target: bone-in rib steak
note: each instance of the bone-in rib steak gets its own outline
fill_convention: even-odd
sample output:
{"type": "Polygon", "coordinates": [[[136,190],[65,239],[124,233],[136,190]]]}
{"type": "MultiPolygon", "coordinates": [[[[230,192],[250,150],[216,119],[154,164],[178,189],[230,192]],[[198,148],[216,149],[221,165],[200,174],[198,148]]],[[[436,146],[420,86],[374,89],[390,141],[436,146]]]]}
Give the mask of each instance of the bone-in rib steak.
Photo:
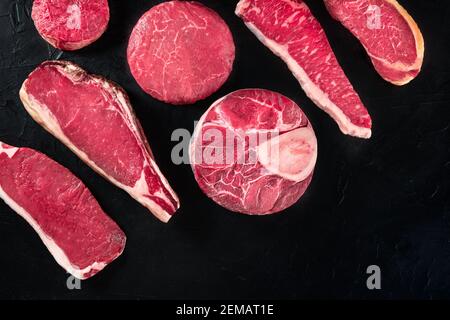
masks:
{"type": "Polygon", "coordinates": [[[395,0],[324,0],[327,8],[331,15],[340,22],[359,39],[369,55],[376,70],[386,80],[397,85],[403,85],[408,83],[418,75],[422,66],[424,54],[424,39],[416,23],[404,8],[395,0]]]}
{"type": "Polygon", "coordinates": [[[162,221],[167,222],[179,206],[178,198],[156,164],[140,124],[133,111],[126,93],[117,85],[101,77],[89,74],[73,63],[62,61],[47,61],[35,69],[24,83],[20,91],[20,97],[26,109],[35,120],[67,146],[92,168],[113,183],[126,191],[162,221]]]}
{"type": "Polygon", "coordinates": [[[236,14],[241,17],[249,29],[256,35],[258,39],[277,55],[283,59],[299,82],[305,92],[315,103],[335,120],[343,133],[363,138],[369,138],[371,134],[371,119],[367,111],[338,62],[334,54],[322,27],[312,14],[304,2],[300,0],[241,0],[237,5],[236,14]]]}
{"type": "Polygon", "coordinates": [[[85,185],[67,169],[37,151],[26,148],[16,148],[0,142],[0,197],[33,227],[56,260],[65,270],[80,279],[85,279],[93,276],[122,253],[126,242],[126,237],[119,227],[103,212],[99,205],[85,185]]]}

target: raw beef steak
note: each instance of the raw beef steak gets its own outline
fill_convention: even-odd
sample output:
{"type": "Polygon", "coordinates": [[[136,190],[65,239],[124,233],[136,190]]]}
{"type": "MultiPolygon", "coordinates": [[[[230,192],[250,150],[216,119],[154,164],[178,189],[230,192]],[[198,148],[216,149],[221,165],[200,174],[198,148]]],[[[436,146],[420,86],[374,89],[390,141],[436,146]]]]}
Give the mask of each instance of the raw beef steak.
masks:
{"type": "Polygon", "coordinates": [[[324,0],[328,10],[333,17],[339,21],[359,39],[369,55],[376,70],[386,80],[397,85],[402,85],[406,84],[416,77],[421,70],[424,54],[424,41],[421,33],[416,23],[404,8],[395,0],[324,0]]]}
{"type": "Polygon", "coordinates": [[[323,29],[302,0],[241,0],[237,5],[236,14],[241,17],[249,29],[256,35],[258,39],[277,55],[282,58],[297,79],[307,95],[312,100],[335,120],[343,133],[363,138],[369,138],[371,134],[371,119],[366,109],[341,68],[334,54],[323,29]]]}
{"type": "Polygon", "coordinates": [[[101,77],[89,74],[73,63],[64,61],[49,61],[42,64],[32,72],[20,90],[20,97],[26,109],[35,120],[67,146],[85,162],[95,170],[117,186],[126,191],[162,221],[167,222],[179,206],[178,198],[157,166],[140,124],[134,113],[127,95],[118,85],[101,77]]]}
{"type": "Polygon", "coordinates": [[[32,11],[32,18],[38,31],[42,37],[54,47],[64,50],[76,50],[84,47],[96,41],[106,30],[110,16],[108,2],[107,0],[34,0],[32,11]]]}
{"type": "Polygon", "coordinates": [[[2,172],[0,176],[0,197],[33,227],[57,262],[68,272],[80,279],[86,279],[94,275],[119,256],[124,250],[126,238],[121,230],[103,211],[93,196],[83,183],[68,170],[39,152],[26,148],[16,148],[0,142],[0,165],[2,172]]]}
{"type": "Polygon", "coordinates": [[[226,24],[217,13],[201,4],[193,1],[168,1],[153,7],[140,18],[131,35],[128,47],[128,62],[133,76],[144,91],[159,100],[173,104],[190,104],[207,97],[219,89],[230,75],[235,57],[235,48],[231,32],[226,24]]]}
{"type": "Polygon", "coordinates": [[[279,212],[293,205],[303,194],[311,181],[317,157],[317,141],[311,125],[304,113],[295,103],[283,95],[263,89],[247,89],[234,92],[216,101],[204,114],[197,125],[190,146],[190,160],[195,177],[200,187],[206,195],[222,206],[232,211],[255,215],[261,215],[279,212]]]}

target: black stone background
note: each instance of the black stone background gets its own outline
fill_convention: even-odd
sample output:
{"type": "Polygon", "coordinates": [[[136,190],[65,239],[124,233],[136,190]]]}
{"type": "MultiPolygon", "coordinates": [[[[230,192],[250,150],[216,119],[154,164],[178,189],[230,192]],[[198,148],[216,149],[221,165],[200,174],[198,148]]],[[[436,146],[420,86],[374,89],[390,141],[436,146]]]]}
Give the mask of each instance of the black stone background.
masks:
{"type": "Polygon", "coordinates": [[[66,288],[67,274],[55,262],[31,227],[0,200],[0,298],[25,299],[39,298],[58,299],[102,298],[161,299],[230,299],[253,298],[265,299],[330,298],[450,298],[450,207],[449,196],[450,158],[449,154],[450,90],[450,4],[447,0],[401,1],[420,25],[427,46],[422,74],[405,87],[396,87],[382,80],[374,70],[358,41],[327,14],[322,1],[306,1],[325,29],[334,50],[345,71],[372,115],[374,126],[372,139],[367,141],[342,135],[333,121],[307,98],[285,65],[257,40],[234,14],[235,0],[200,0],[220,13],[231,28],[237,48],[234,70],[229,80],[216,94],[194,105],[175,107],[157,101],[142,92],[131,76],[126,61],[126,46],[132,28],[142,14],[159,1],[137,0],[110,0],[111,22],[106,34],[91,46],[73,53],[63,53],[50,47],[39,37],[30,18],[31,0],[0,0],[0,140],[14,145],[32,147],[43,152],[68,168],[84,181],[107,213],[122,227],[128,237],[127,249],[120,258],[92,279],[82,282],[82,289],[71,291],[66,288]],[[265,217],[254,217],[231,213],[212,202],[199,189],[188,165],[175,166],[169,157],[172,149],[171,133],[176,127],[192,130],[194,121],[218,98],[234,90],[249,87],[267,88],[284,94],[297,102],[312,121],[319,141],[319,156],[312,184],[302,199],[282,214],[265,217]],[[32,121],[19,102],[18,91],[23,80],[41,61],[60,58],[75,61],[90,72],[103,75],[119,83],[128,93],[145,130],[160,166],[181,198],[182,208],[168,225],[159,222],[125,193],[98,176],[65,147],[32,121]],[[382,273],[382,290],[370,292],[366,287],[366,267],[373,264],[379,265],[382,273]]]}

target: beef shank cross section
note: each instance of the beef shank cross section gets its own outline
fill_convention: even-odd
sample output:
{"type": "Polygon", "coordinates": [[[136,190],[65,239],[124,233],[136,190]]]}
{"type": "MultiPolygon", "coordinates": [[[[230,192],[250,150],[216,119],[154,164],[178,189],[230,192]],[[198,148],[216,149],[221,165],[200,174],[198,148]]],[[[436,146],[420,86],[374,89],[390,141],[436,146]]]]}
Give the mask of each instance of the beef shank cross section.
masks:
{"type": "Polygon", "coordinates": [[[205,194],[220,205],[232,211],[252,215],[263,215],[279,212],[293,205],[303,195],[311,181],[317,157],[317,141],[312,126],[305,114],[293,101],[278,93],[262,89],[242,89],[229,94],[215,102],[203,115],[197,125],[190,146],[190,159],[195,178],[205,194]]]}

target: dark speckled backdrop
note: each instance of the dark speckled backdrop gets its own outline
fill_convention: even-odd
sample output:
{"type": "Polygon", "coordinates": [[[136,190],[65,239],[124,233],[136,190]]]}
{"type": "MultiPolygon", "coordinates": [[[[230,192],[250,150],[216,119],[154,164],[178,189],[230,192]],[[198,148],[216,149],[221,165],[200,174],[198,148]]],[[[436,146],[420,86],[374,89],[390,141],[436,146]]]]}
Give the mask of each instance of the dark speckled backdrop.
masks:
{"type": "Polygon", "coordinates": [[[237,48],[237,57],[231,78],[215,95],[192,106],[168,106],[153,99],[140,90],[131,76],[125,59],[127,40],[133,26],[143,13],[159,1],[141,0],[110,0],[111,22],[107,33],[90,47],[74,53],[63,53],[48,46],[38,35],[30,18],[31,0],[0,0],[0,140],[11,144],[36,148],[70,169],[85,182],[105,210],[126,231],[128,242],[124,254],[101,273],[82,284],[82,289],[70,291],[66,287],[67,275],[54,261],[30,226],[0,200],[0,298],[28,299],[33,298],[147,298],[151,299],[260,298],[450,298],[450,54],[450,3],[445,0],[427,0],[401,1],[420,25],[426,42],[426,56],[422,74],[408,86],[396,87],[382,80],[373,69],[358,41],[329,16],[321,1],[306,1],[326,30],[338,58],[372,115],[374,124],[373,139],[366,141],[344,136],[330,118],[311,103],[283,63],[258,42],[234,14],[235,1],[227,0],[200,1],[221,13],[232,30],[237,48]],[[213,101],[233,90],[248,87],[260,87],[278,91],[293,99],[301,106],[313,123],[319,142],[319,158],[311,186],[301,201],[282,214],[266,217],[250,217],[231,213],[216,205],[200,192],[188,165],[175,166],[170,159],[172,130],[180,127],[192,130],[193,124],[213,101]],[[167,225],[161,223],[127,195],[98,176],[32,120],[23,109],[17,94],[22,81],[43,59],[70,59],[91,72],[103,75],[121,84],[128,93],[145,130],[160,166],[181,198],[182,207],[178,215],[167,225]],[[366,267],[373,264],[379,265],[382,273],[382,290],[369,292],[366,287],[366,267]]]}

